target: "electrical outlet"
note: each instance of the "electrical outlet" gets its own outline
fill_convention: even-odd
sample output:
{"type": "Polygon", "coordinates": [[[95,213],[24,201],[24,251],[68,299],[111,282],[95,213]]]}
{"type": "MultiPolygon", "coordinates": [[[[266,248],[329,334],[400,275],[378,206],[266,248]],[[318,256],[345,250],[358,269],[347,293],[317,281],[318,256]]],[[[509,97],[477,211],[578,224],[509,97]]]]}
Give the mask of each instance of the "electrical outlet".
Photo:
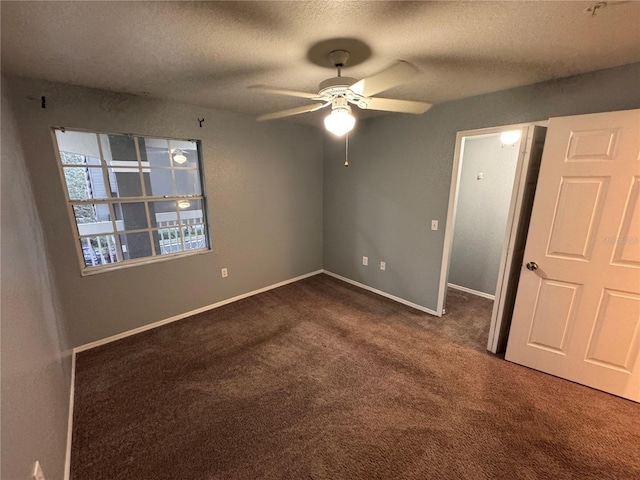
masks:
{"type": "Polygon", "coordinates": [[[438,220],[432,220],[431,225],[431,230],[436,231],[438,230],[438,220]]]}
{"type": "Polygon", "coordinates": [[[45,480],[45,478],[43,472],[39,463],[39,461],[36,461],[33,468],[33,475],[32,473],[33,480],[45,480]]]}
{"type": "Polygon", "coordinates": [[[363,256],[362,260],[362,264],[365,266],[368,266],[368,258],[367,256],[363,256]]]}
{"type": "Polygon", "coordinates": [[[386,269],[386,263],[383,261],[381,261],[380,264],[380,270],[385,271],[386,269]]]}
{"type": "Polygon", "coordinates": [[[228,272],[227,268],[222,268],[221,270],[221,274],[222,278],[224,278],[228,277],[228,272]]]}

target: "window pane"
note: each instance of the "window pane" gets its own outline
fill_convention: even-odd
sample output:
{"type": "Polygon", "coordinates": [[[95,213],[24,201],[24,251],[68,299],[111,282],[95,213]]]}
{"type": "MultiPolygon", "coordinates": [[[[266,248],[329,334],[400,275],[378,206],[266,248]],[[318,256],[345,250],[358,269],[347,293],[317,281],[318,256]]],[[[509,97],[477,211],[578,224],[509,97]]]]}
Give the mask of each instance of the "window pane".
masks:
{"type": "Polygon", "coordinates": [[[139,197],[143,195],[140,177],[139,169],[121,168],[108,168],[108,174],[112,196],[117,198],[130,197],[139,197]]]}
{"type": "Polygon", "coordinates": [[[201,195],[201,190],[198,170],[175,169],[174,172],[177,195],[201,195]]]}
{"type": "Polygon", "coordinates": [[[89,267],[92,266],[103,265],[118,262],[117,248],[114,237],[111,234],[106,236],[98,236],[82,238],[80,240],[82,248],[85,266],[89,267]]]}
{"type": "Polygon", "coordinates": [[[89,238],[81,238],[80,241],[82,249],[84,260],[85,266],[89,267],[92,266],[96,266],[100,264],[100,261],[91,242],[89,238]]]}
{"type": "Polygon", "coordinates": [[[63,170],[70,201],[71,200],[80,200],[101,199],[106,198],[106,191],[102,172],[102,168],[90,167],[85,168],[81,167],[65,167],[63,170]]]}
{"type": "Polygon", "coordinates": [[[86,165],[85,158],[83,155],[68,152],[60,151],[60,157],[63,164],[68,165],[76,164],[77,165],[86,165]]]}
{"type": "MultiPolygon", "coordinates": [[[[78,157],[92,157],[94,161],[100,158],[100,151],[98,145],[97,137],[96,133],[89,132],[67,131],[63,131],[58,129],[55,131],[58,148],[61,153],[61,157],[62,163],[78,164],[78,157]],[[67,155],[62,155],[63,151],[67,155]]],[[[80,162],[81,165],[86,162],[80,162]]]]}
{"type": "Polygon", "coordinates": [[[168,140],[164,139],[153,139],[147,138],[145,141],[145,147],[147,160],[151,168],[167,168],[171,167],[169,145],[168,140]]]}
{"type": "Polygon", "coordinates": [[[97,215],[95,209],[96,205],[90,204],[81,204],[79,205],[74,205],[73,208],[76,221],[77,224],[89,224],[98,222],[97,215]]]}
{"type": "Polygon", "coordinates": [[[125,260],[148,257],[153,255],[151,247],[149,232],[139,232],[135,233],[128,233],[119,235],[125,260]]]}
{"type": "Polygon", "coordinates": [[[105,204],[82,204],[78,205],[74,205],[73,208],[79,235],[83,236],[104,234],[107,233],[113,233],[113,224],[110,217],[109,206],[105,204]]]}
{"type": "Polygon", "coordinates": [[[187,141],[169,140],[172,163],[174,167],[179,167],[198,168],[198,161],[197,146],[196,142],[187,141]]]}
{"type": "Polygon", "coordinates": [[[178,219],[176,203],[175,201],[158,201],[158,202],[149,202],[149,208],[152,225],[152,227],[158,227],[160,228],[174,226],[178,226],[178,219]]]}
{"type": "Polygon", "coordinates": [[[147,229],[148,225],[145,206],[144,202],[135,202],[133,203],[119,203],[113,205],[116,218],[116,226],[119,231],[128,230],[147,229]]]}
{"type": "Polygon", "coordinates": [[[204,217],[202,206],[202,200],[190,198],[186,199],[178,200],[178,204],[180,211],[180,219],[182,225],[188,224],[203,223],[204,217]]]}
{"type": "Polygon", "coordinates": [[[144,173],[149,177],[150,189],[146,192],[150,196],[175,196],[172,172],[170,169],[150,169],[150,173],[144,173]]]}
{"type": "Polygon", "coordinates": [[[163,255],[174,253],[182,251],[182,244],[180,236],[180,230],[176,227],[169,228],[162,228],[154,232],[154,237],[158,239],[159,249],[160,254],[163,255]]]}
{"type": "Polygon", "coordinates": [[[199,225],[191,225],[186,227],[182,227],[182,230],[184,242],[184,250],[191,250],[207,248],[206,234],[205,225],[201,224],[199,225]]]}
{"type": "MultiPolygon", "coordinates": [[[[127,135],[119,135],[101,134],[100,137],[103,154],[107,164],[118,167],[139,167],[137,154],[134,137],[127,135]]],[[[146,162],[146,152],[144,156],[141,160],[146,162]]],[[[144,139],[139,139],[144,145],[144,139]]],[[[141,154],[144,149],[141,145],[141,154]]]]}

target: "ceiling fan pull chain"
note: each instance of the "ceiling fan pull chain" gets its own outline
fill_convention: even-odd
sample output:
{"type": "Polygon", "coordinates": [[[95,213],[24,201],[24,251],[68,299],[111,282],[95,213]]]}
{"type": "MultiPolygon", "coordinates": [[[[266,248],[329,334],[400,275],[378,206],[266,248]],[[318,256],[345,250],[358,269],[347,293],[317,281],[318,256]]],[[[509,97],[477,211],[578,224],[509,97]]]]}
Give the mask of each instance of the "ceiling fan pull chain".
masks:
{"type": "Polygon", "coordinates": [[[348,157],[348,153],[349,137],[349,133],[347,132],[345,136],[345,161],[344,166],[347,167],[349,166],[348,157]]]}

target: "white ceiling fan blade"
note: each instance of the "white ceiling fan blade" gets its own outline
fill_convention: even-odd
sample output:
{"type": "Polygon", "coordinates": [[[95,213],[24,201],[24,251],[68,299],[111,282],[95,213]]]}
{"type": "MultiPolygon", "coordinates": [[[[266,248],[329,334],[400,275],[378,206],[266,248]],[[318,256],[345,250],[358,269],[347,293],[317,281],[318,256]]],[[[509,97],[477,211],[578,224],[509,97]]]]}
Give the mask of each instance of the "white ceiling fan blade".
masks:
{"type": "Polygon", "coordinates": [[[412,64],[405,61],[399,60],[388,68],[378,73],[363,79],[350,86],[350,90],[358,94],[368,97],[401,84],[407,81],[418,73],[419,70],[412,64]]]}
{"type": "Polygon", "coordinates": [[[275,119],[299,114],[316,111],[329,105],[330,105],[330,102],[326,103],[319,103],[298,107],[293,108],[259,116],[255,119],[258,121],[263,121],[275,119]]]}
{"type": "Polygon", "coordinates": [[[265,85],[253,85],[246,88],[250,89],[254,89],[263,91],[267,93],[283,95],[304,98],[311,99],[319,97],[317,93],[310,93],[274,87],[272,87],[265,85]]]}
{"type": "Polygon", "coordinates": [[[432,104],[424,102],[382,98],[373,97],[369,99],[365,108],[365,109],[387,111],[416,114],[422,114],[432,107],[432,104]]]}

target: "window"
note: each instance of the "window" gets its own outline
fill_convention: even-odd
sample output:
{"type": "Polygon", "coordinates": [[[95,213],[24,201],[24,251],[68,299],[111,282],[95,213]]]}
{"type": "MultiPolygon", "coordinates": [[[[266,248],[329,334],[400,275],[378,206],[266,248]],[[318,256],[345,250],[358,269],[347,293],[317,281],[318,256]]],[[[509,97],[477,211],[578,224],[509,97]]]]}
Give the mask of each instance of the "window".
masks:
{"type": "Polygon", "coordinates": [[[154,260],[208,250],[209,243],[199,141],[156,138],[140,136],[97,133],[54,128],[60,171],[65,184],[70,214],[75,222],[78,253],[84,273],[91,273],[131,264],[144,263],[154,260]]]}

